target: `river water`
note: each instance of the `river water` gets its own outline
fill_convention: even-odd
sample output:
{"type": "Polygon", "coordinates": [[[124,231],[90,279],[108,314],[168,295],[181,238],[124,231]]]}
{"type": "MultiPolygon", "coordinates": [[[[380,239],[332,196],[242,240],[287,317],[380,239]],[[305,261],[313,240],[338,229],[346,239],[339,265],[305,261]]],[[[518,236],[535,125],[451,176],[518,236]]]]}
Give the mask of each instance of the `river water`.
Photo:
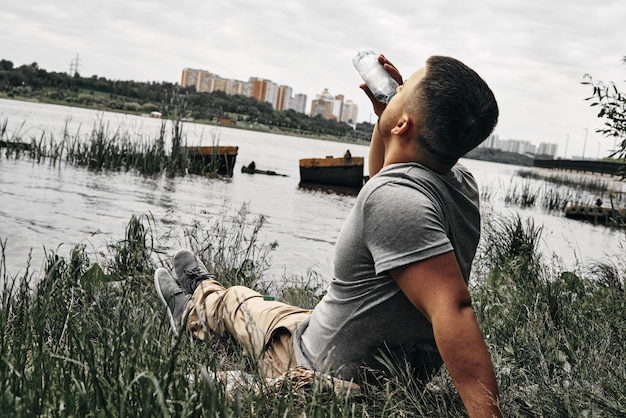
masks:
{"type": "MultiPolygon", "coordinates": [[[[84,243],[89,249],[100,250],[108,242],[123,239],[125,226],[132,215],[150,214],[162,230],[180,230],[193,224],[194,220],[218,217],[225,213],[235,214],[243,204],[247,204],[252,216],[263,214],[268,221],[261,231],[262,242],[277,242],[278,246],[271,254],[272,263],[267,276],[278,280],[284,275],[305,275],[311,269],[328,279],[332,271],[333,246],[340,228],[354,201],[355,196],[299,187],[298,159],[331,155],[340,156],[349,148],[353,156],[367,156],[367,147],[363,146],[220,127],[216,128],[186,122],[184,132],[188,145],[211,145],[218,139],[220,145],[234,145],[239,147],[234,176],[229,180],[189,176],[173,178],[140,176],[132,173],[97,173],[63,164],[53,167],[48,163],[39,164],[27,159],[7,159],[2,152],[0,159],[0,240],[5,241],[6,271],[11,275],[23,272],[31,252],[31,269],[40,270],[44,252],[57,249],[64,257],[75,244],[84,243]],[[254,160],[257,168],[284,173],[286,177],[243,174],[239,167],[254,160]]],[[[485,209],[500,213],[517,213],[524,218],[532,217],[536,225],[543,225],[542,251],[548,256],[555,256],[570,268],[578,268],[592,261],[603,261],[623,253],[624,233],[603,227],[566,219],[562,215],[505,206],[503,195],[519,178],[515,173],[523,167],[463,159],[463,163],[474,173],[482,190],[489,192],[490,198],[484,202],[485,209]]],[[[107,125],[112,132],[119,128],[141,140],[157,137],[162,121],[149,118],[61,106],[0,99],[0,123],[7,122],[5,140],[16,134],[28,143],[31,137],[62,139],[63,132],[84,133],[101,124],[107,125]]]]}

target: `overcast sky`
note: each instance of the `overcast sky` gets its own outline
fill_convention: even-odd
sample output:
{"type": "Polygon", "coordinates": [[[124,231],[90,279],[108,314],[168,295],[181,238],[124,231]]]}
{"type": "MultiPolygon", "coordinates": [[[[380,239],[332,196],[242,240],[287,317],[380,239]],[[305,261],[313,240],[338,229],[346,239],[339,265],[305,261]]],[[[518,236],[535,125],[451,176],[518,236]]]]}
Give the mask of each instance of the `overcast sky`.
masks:
{"type": "Polygon", "coordinates": [[[309,102],[326,87],[333,94],[341,94],[359,104],[359,120],[373,120],[368,100],[358,87],[360,80],[350,61],[358,48],[367,47],[383,53],[396,64],[405,78],[424,64],[429,55],[448,55],[460,59],[474,69],[490,84],[500,104],[500,120],[495,132],[503,139],[522,139],[535,143],[559,143],[559,156],[581,156],[584,148],[586,157],[602,156],[615,144],[594,131],[603,125],[585,99],[591,92],[590,86],[581,85],[585,73],[597,80],[616,82],[620,90],[626,90],[626,66],[620,62],[626,54],[626,0],[472,0],[320,0],[308,1],[286,0],[108,0],[104,1],[82,0],[3,0],[0,6],[0,58],[10,60],[17,66],[34,62],[48,71],[67,72],[78,53],[80,75],[122,80],[179,82],[184,67],[203,69],[227,78],[246,80],[252,76],[291,86],[294,92],[307,94],[309,102]]]}

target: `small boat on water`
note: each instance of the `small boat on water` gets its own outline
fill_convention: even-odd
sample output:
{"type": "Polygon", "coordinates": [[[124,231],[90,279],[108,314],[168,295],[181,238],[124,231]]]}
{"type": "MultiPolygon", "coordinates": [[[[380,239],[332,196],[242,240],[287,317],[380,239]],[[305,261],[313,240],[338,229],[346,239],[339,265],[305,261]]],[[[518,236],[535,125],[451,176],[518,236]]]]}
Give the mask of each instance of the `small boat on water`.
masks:
{"type": "Polygon", "coordinates": [[[197,146],[195,147],[183,147],[182,150],[187,152],[190,163],[188,171],[193,174],[201,174],[203,175],[216,173],[220,175],[232,176],[234,167],[238,153],[238,146],[197,146]]]}
{"type": "Polygon", "coordinates": [[[593,206],[577,205],[570,205],[565,208],[565,217],[571,219],[582,220],[592,222],[596,224],[615,225],[619,225],[626,222],[626,208],[618,209],[608,208],[597,205],[593,206]]]}
{"type": "Polygon", "coordinates": [[[300,180],[300,184],[325,184],[356,188],[361,188],[364,183],[364,177],[363,173],[364,167],[364,157],[353,157],[349,155],[347,156],[335,158],[331,156],[323,158],[308,158],[299,160],[300,180]]]}

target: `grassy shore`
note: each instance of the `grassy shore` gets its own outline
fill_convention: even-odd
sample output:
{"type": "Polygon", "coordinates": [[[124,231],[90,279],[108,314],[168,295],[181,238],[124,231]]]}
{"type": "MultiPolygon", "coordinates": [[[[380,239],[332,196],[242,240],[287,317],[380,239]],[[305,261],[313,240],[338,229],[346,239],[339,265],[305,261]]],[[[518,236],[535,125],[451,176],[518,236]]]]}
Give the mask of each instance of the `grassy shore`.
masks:
{"type": "MultiPolygon", "coordinates": [[[[268,386],[232,340],[216,338],[202,344],[183,335],[172,335],[151,279],[157,266],[172,267],[162,244],[171,238],[158,231],[151,216],[130,217],[123,239],[95,252],[78,245],[65,254],[48,250],[44,266],[31,266],[28,259],[18,277],[7,274],[4,252],[11,243],[0,239],[0,333],[0,415],[14,417],[157,417],[164,416],[189,417],[360,417],[465,416],[464,409],[445,369],[426,385],[421,385],[405,373],[403,365],[389,365],[395,372],[382,388],[368,388],[359,396],[340,394],[326,388],[319,379],[299,390],[295,385],[268,386]],[[218,373],[233,370],[244,373],[239,380],[221,381],[218,373]]],[[[574,271],[565,271],[554,258],[537,252],[542,229],[518,218],[503,218],[487,213],[484,218],[484,234],[474,266],[471,287],[475,311],[492,355],[501,392],[502,408],[507,416],[574,417],[617,417],[626,415],[626,364],[622,346],[626,336],[626,255],[607,264],[596,264],[574,271]]],[[[266,218],[251,218],[245,206],[216,218],[198,220],[180,235],[186,238],[179,244],[197,253],[225,285],[245,284],[284,302],[310,308],[323,296],[323,285],[313,271],[310,276],[285,277],[279,282],[268,282],[264,275],[269,266],[272,244],[261,244],[258,239],[266,218]]],[[[137,144],[128,133],[110,132],[103,126],[95,127],[85,140],[67,132],[59,142],[46,134],[28,141],[16,137],[8,138],[15,146],[5,151],[7,158],[28,158],[53,165],[62,161],[93,170],[122,170],[146,175],[183,173],[187,163],[179,148],[185,137],[175,124],[171,151],[164,151],[164,134],[137,144]]],[[[6,122],[0,125],[0,138],[5,137],[6,122]]],[[[517,203],[516,192],[510,192],[511,199],[517,203]]]]}
{"type": "MultiPolygon", "coordinates": [[[[359,396],[336,394],[317,381],[298,391],[288,383],[279,387],[267,386],[233,341],[216,339],[202,344],[183,335],[172,335],[151,281],[156,266],[171,267],[169,258],[159,250],[160,239],[149,216],[129,219],[124,238],[94,256],[82,246],[74,247],[67,255],[49,252],[41,274],[27,267],[19,277],[9,277],[4,267],[4,250],[11,243],[1,242],[0,277],[4,284],[0,305],[0,410],[3,416],[28,417],[38,416],[113,417],[137,416],[270,417],[352,417],[465,416],[465,412],[445,369],[426,387],[409,378],[400,364],[384,388],[368,388],[359,396]],[[246,371],[247,381],[225,383],[215,377],[220,371],[246,371]]],[[[471,288],[475,310],[493,358],[501,392],[502,407],[507,416],[539,416],[614,417],[626,415],[625,362],[622,343],[626,338],[626,277],[624,260],[615,260],[613,264],[597,264],[584,271],[565,271],[536,252],[542,229],[516,218],[501,218],[487,214],[484,237],[475,264],[471,288]]],[[[245,284],[286,302],[312,308],[322,295],[321,284],[312,277],[286,277],[281,284],[265,282],[263,274],[269,265],[271,248],[260,244],[257,238],[265,218],[251,218],[244,207],[233,215],[199,221],[185,233],[186,241],[180,244],[198,254],[226,285],[245,284]]]]}

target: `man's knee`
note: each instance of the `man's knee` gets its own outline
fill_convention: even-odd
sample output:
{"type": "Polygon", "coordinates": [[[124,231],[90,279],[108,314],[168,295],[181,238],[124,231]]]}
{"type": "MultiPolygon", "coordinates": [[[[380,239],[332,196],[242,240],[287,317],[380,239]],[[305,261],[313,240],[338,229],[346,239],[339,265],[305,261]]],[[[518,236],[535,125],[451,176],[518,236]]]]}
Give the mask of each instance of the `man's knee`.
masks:
{"type": "Polygon", "coordinates": [[[235,304],[239,305],[250,300],[254,298],[263,298],[261,294],[245,286],[232,286],[225,291],[222,297],[224,303],[230,305],[235,304]]]}

